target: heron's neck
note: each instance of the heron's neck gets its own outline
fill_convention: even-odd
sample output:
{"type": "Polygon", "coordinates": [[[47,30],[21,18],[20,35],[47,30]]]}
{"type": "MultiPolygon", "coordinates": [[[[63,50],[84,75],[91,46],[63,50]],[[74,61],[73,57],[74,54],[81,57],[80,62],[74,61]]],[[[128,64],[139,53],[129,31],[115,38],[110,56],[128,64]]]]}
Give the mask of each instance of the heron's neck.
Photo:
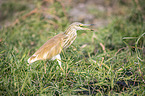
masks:
{"type": "Polygon", "coordinates": [[[67,27],[69,28],[67,29],[66,30],[64,33],[66,36],[67,37],[63,40],[65,40],[64,43],[63,48],[66,48],[70,46],[76,38],[77,34],[76,32],[77,30],[71,27],[67,27]]]}
{"type": "Polygon", "coordinates": [[[65,30],[64,34],[68,35],[75,34],[76,36],[77,33],[76,32],[77,30],[75,28],[69,27],[65,30]]]}

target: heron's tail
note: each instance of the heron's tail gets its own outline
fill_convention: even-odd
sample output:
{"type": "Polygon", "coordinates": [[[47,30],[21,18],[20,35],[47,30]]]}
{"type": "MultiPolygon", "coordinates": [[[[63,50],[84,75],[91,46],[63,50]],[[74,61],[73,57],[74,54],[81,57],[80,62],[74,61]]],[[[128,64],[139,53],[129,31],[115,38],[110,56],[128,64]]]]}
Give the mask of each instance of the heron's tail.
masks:
{"type": "Polygon", "coordinates": [[[36,55],[32,55],[28,60],[29,65],[30,64],[38,60],[36,55]]]}

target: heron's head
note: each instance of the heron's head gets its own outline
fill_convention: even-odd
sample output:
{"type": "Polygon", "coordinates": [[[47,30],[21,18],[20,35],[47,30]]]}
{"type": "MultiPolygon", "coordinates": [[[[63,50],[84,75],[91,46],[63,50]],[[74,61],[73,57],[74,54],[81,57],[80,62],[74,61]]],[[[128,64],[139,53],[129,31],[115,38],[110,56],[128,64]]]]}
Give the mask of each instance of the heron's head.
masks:
{"type": "Polygon", "coordinates": [[[77,22],[75,22],[71,24],[70,27],[75,29],[78,30],[92,30],[88,28],[84,28],[87,26],[92,26],[94,24],[84,24],[77,22]]]}

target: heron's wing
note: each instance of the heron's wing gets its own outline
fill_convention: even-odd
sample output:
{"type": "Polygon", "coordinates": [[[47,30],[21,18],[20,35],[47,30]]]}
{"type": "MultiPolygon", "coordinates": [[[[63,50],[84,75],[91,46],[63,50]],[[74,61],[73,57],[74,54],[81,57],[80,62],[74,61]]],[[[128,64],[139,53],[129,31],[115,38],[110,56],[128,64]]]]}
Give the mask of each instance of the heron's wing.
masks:
{"type": "Polygon", "coordinates": [[[62,33],[59,34],[55,36],[49,40],[36,51],[28,60],[28,63],[32,63],[38,60],[50,59],[54,56],[60,53],[62,49],[62,44],[63,46],[62,42],[63,44],[63,38],[66,36],[62,33]]]}

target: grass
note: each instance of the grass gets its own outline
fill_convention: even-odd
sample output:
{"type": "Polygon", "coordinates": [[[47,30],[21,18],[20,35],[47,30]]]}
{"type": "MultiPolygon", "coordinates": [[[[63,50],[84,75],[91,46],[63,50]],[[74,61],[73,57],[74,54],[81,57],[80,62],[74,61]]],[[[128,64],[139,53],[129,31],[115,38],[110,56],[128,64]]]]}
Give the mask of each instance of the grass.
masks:
{"type": "MultiPolygon", "coordinates": [[[[32,64],[28,66],[27,60],[39,47],[49,39],[55,35],[63,31],[67,28],[70,23],[65,15],[63,10],[59,2],[56,2],[50,6],[47,10],[54,16],[50,19],[46,18],[43,14],[48,11],[41,12],[41,7],[37,6],[38,10],[33,14],[25,18],[21,18],[29,11],[26,9],[22,10],[25,11],[14,18],[15,21],[16,17],[19,21],[12,25],[6,27],[2,27],[0,31],[0,91],[0,95],[62,95],[66,96],[73,95],[126,95],[124,96],[132,95],[136,96],[137,95],[145,95],[145,80],[145,70],[145,55],[144,51],[145,41],[144,34],[145,36],[145,29],[144,16],[142,10],[139,10],[134,6],[132,11],[125,17],[123,16],[115,17],[110,24],[103,28],[97,29],[98,30],[93,32],[85,31],[78,31],[78,36],[74,43],[66,50],[61,53],[62,59],[63,64],[62,65],[65,71],[63,72],[60,70],[56,61],[39,61],[32,64]],[[45,66],[46,68],[46,74],[45,71],[45,66]]],[[[40,0],[38,4],[40,4],[40,0]]]]}

